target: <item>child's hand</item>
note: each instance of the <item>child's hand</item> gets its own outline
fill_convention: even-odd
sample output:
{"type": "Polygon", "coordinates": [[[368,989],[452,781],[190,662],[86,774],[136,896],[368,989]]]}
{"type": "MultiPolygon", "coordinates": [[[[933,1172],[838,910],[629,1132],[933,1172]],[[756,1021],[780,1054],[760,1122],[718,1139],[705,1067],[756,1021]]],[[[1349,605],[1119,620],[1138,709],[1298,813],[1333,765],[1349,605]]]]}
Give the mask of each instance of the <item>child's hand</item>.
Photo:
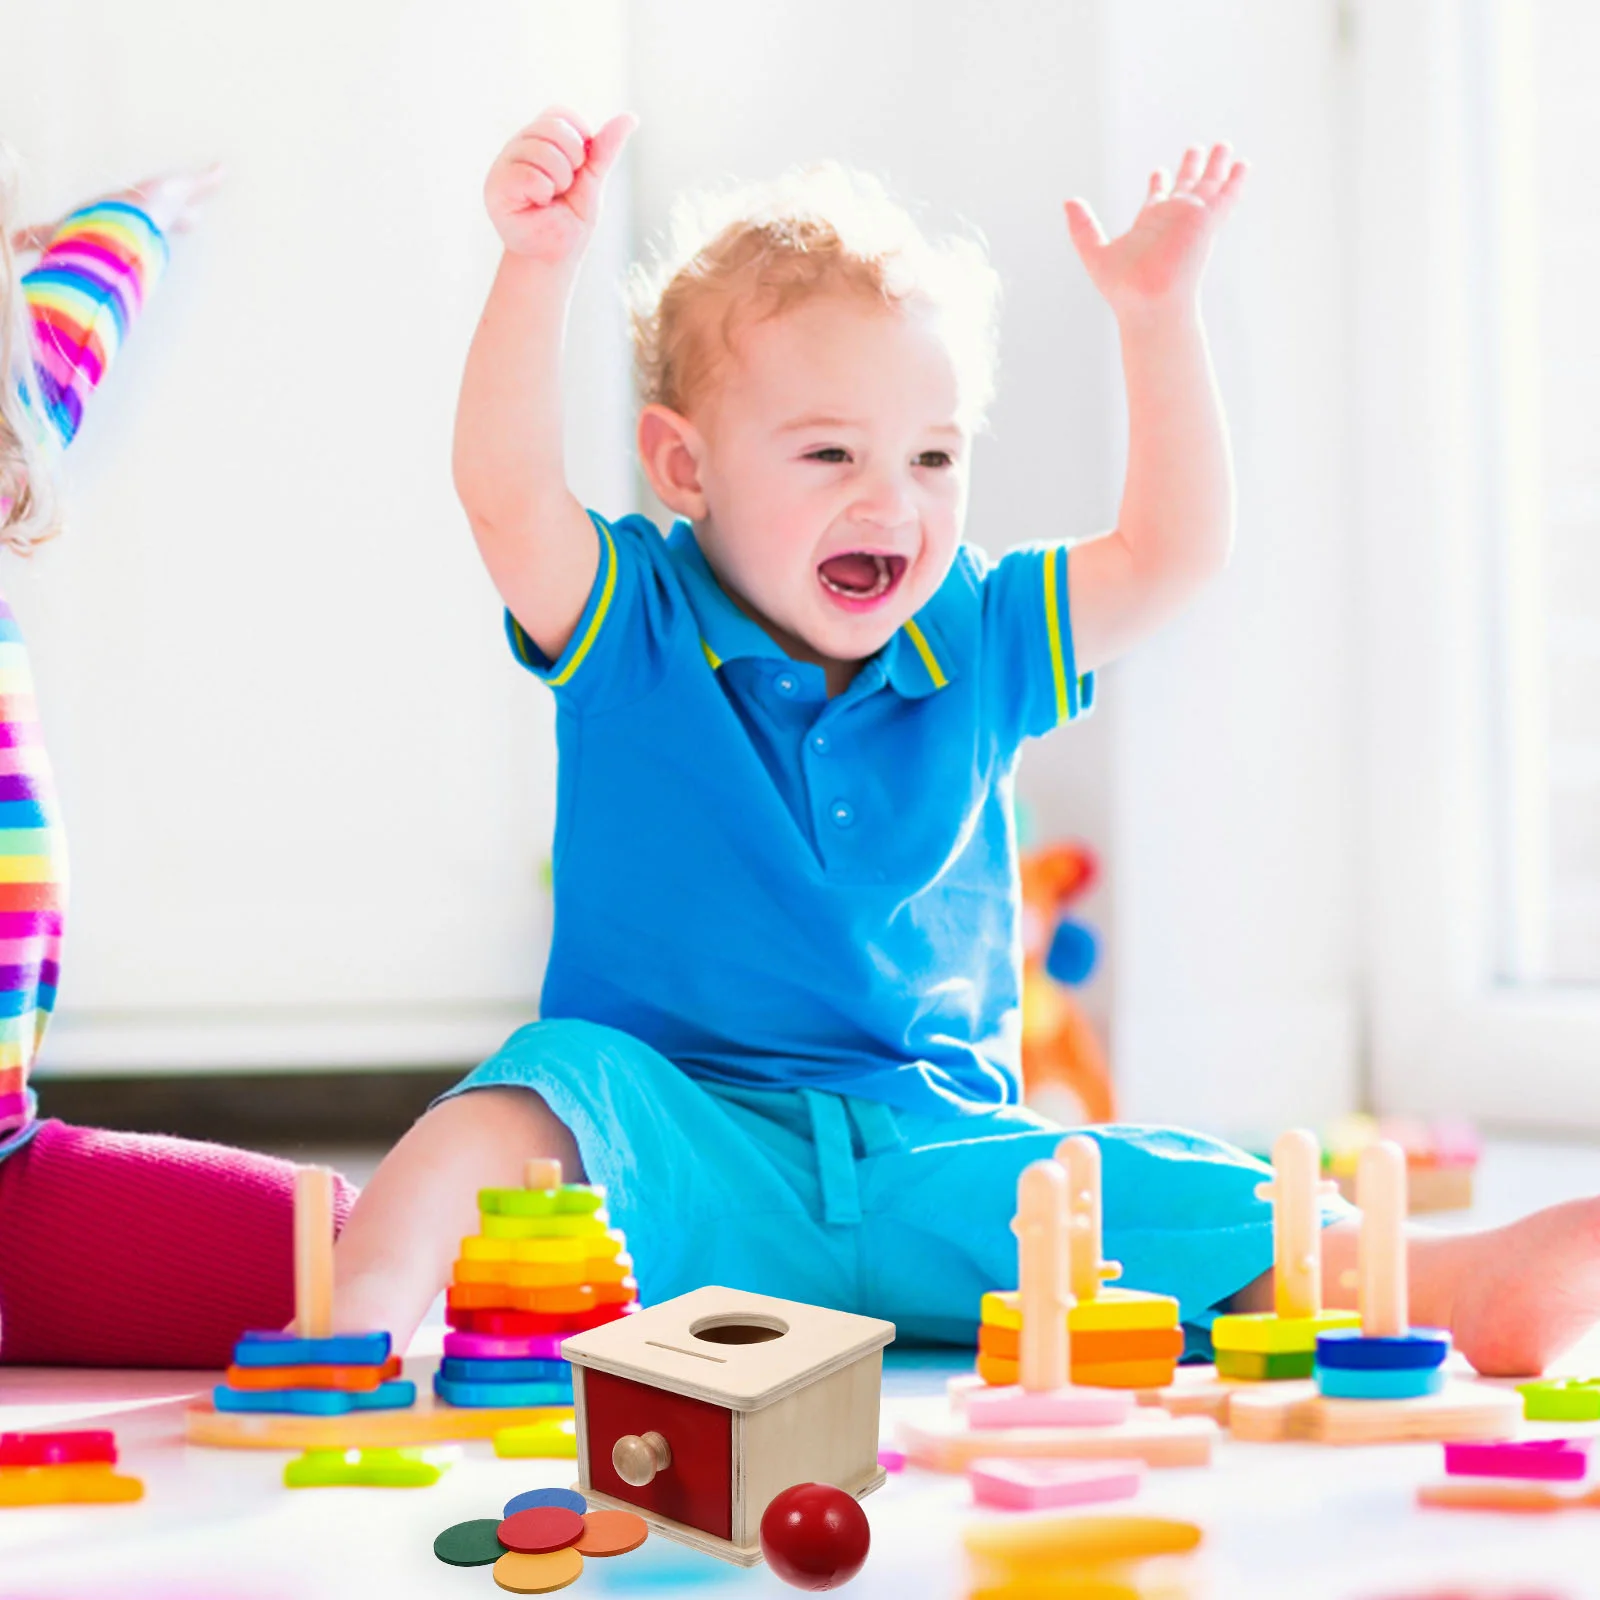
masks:
{"type": "MultiPolygon", "coordinates": [[[[223,177],[223,168],[218,162],[205,168],[186,170],[155,176],[105,196],[106,200],[123,202],[140,207],[164,233],[187,231],[194,223],[203,204],[219,186],[223,177]]],[[[63,218],[49,222],[27,225],[13,232],[10,240],[12,248],[19,253],[43,252],[62,224],[63,218]]]]}
{"type": "Polygon", "coordinates": [[[510,141],[495,162],[485,183],[485,201],[491,218],[508,252],[554,264],[565,262],[583,249],[598,220],[603,182],[638,120],[626,112],[611,119],[591,138],[581,120],[569,111],[552,107],[510,141]]]}
{"type": "Polygon", "coordinates": [[[1243,162],[1234,160],[1228,144],[1214,145],[1207,159],[1196,145],[1187,149],[1170,190],[1163,168],[1153,173],[1145,203],[1128,232],[1108,242],[1090,208],[1080,200],[1067,200],[1065,207],[1071,238],[1095,286],[1119,316],[1162,304],[1192,302],[1217,229],[1240,192],[1247,168],[1243,162]]]}

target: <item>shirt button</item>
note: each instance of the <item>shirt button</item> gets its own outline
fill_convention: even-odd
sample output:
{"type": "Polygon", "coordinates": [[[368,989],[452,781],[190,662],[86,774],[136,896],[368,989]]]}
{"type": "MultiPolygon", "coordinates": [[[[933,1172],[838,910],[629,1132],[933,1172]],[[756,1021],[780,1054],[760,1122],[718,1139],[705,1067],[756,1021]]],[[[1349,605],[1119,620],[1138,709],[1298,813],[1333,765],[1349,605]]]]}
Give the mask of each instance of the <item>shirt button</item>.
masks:
{"type": "Polygon", "coordinates": [[[830,748],[830,742],[826,733],[818,732],[812,735],[809,742],[814,752],[818,754],[826,754],[830,748]]]}
{"type": "Polygon", "coordinates": [[[847,801],[841,799],[833,802],[830,813],[835,825],[841,828],[849,828],[855,820],[853,809],[847,801]]]}
{"type": "Polygon", "coordinates": [[[776,677],[775,684],[778,691],[785,696],[793,696],[799,687],[797,678],[791,673],[785,672],[776,677]]]}

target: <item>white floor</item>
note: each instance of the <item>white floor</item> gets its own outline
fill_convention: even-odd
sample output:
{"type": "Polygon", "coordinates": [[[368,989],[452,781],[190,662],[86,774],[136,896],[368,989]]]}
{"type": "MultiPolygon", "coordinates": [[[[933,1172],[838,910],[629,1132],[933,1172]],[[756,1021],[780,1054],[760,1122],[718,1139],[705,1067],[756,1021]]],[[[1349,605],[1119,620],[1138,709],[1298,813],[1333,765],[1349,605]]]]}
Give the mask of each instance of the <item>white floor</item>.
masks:
{"type": "MultiPolygon", "coordinates": [[[[280,1487],[283,1454],[189,1449],[181,1443],[180,1407],[213,1376],[0,1369],[0,1429],[101,1425],[116,1427],[126,1466],[147,1480],[147,1499],[128,1508],[0,1510],[0,1596],[41,1600],[106,1595],[128,1600],[313,1600],[323,1597],[491,1596],[498,1593],[487,1570],[446,1568],[430,1554],[433,1535],[456,1520],[494,1515],[511,1494],[536,1484],[571,1481],[570,1463],[501,1463],[484,1444],[470,1446],[431,1490],[287,1492],[280,1487]]],[[[1155,1473],[1128,1510],[1193,1518],[1206,1528],[1206,1561],[1214,1600],[1417,1600],[1451,1585],[1456,1600],[1600,1600],[1600,1511],[1532,1518],[1418,1511],[1414,1487],[1442,1473],[1438,1446],[1400,1446],[1342,1451],[1306,1446],[1251,1446],[1223,1439],[1212,1468],[1155,1473]]],[[[849,1593],[900,1600],[953,1600],[962,1593],[959,1532],[971,1509],[962,1480],[908,1471],[867,1502],[874,1533],[873,1555],[849,1593]]],[[[1600,1149],[1497,1142],[1485,1158],[1475,1212],[1448,1225],[1498,1222],[1550,1201],[1600,1190],[1600,1149]]],[[[707,1590],[756,1596],[791,1593],[763,1569],[743,1573],[654,1538],[642,1551],[608,1562],[592,1561],[573,1592],[648,1593],[669,1600],[707,1590]]],[[[884,1432],[909,1411],[937,1406],[944,1379],[966,1361],[891,1352],[885,1380],[884,1432]]],[[[1599,1337],[1560,1364],[1564,1371],[1600,1373],[1599,1337]]],[[[358,1152],[329,1152],[357,1177],[371,1161],[358,1152]]]]}

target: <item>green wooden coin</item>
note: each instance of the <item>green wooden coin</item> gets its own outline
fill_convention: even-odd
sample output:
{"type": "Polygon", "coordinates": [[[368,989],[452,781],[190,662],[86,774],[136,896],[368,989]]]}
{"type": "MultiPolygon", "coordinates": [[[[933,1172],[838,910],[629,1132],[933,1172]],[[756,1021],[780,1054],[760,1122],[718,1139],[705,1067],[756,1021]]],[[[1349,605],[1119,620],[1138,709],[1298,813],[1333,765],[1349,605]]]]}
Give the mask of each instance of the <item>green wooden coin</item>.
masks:
{"type": "Polygon", "coordinates": [[[495,1535],[502,1519],[486,1518],[458,1523],[441,1532],[435,1539],[433,1547],[436,1557],[447,1564],[464,1567],[494,1564],[507,1550],[495,1535]]]}

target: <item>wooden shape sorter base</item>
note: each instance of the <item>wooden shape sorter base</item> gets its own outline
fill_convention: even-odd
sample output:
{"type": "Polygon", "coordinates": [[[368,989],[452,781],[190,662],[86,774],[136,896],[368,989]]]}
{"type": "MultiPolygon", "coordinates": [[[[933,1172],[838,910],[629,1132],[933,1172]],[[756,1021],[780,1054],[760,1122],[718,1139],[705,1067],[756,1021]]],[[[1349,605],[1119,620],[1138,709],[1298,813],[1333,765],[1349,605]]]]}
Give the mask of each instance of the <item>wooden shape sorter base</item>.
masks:
{"type": "Polygon", "coordinates": [[[1503,1438],[1515,1433],[1521,1421],[1521,1401],[1516,1392],[1453,1379],[1437,1394],[1399,1401],[1330,1399],[1320,1395],[1314,1381],[1277,1384],[1234,1394],[1228,1411],[1229,1426],[1235,1438],[1258,1442],[1295,1441],[1349,1444],[1503,1438]]]}
{"type": "Polygon", "coordinates": [[[928,1424],[901,1422],[898,1439],[912,1465],[954,1473],[985,1457],[1007,1458],[1116,1459],[1140,1460],[1153,1467],[1206,1465],[1210,1462],[1217,1429],[1206,1417],[1175,1418],[1154,1408],[1140,1407],[1127,1422],[1105,1427],[972,1429],[960,1417],[928,1424]]]}
{"type": "Polygon", "coordinates": [[[185,1437],[190,1444],[226,1448],[308,1450],[402,1446],[492,1438],[498,1430],[541,1421],[571,1420],[572,1408],[458,1408],[441,1403],[424,1391],[413,1406],[405,1409],[326,1416],[218,1412],[210,1403],[193,1405],[185,1411],[185,1437]]]}

